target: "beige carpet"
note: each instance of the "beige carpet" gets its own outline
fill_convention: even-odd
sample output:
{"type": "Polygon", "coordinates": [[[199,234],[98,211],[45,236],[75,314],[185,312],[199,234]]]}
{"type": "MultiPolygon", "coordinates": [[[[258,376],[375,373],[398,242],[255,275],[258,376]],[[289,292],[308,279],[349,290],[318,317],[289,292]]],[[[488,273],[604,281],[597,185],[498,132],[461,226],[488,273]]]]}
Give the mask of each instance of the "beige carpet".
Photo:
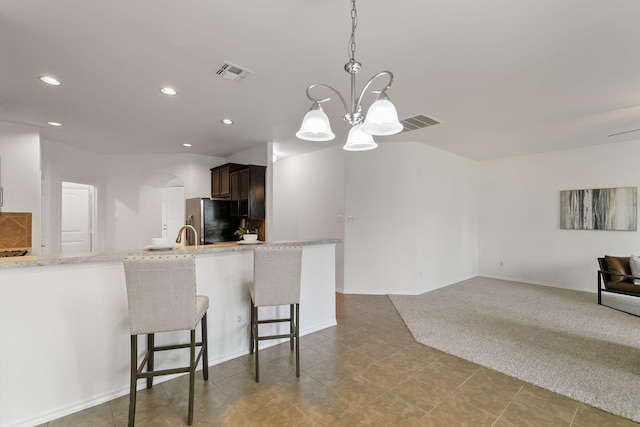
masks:
{"type": "Polygon", "coordinates": [[[640,422],[640,318],[598,305],[595,293],[577,291],[478,277],[416,296],[389,296],[418,342],[498,371],[609,412],[640,422]]]}

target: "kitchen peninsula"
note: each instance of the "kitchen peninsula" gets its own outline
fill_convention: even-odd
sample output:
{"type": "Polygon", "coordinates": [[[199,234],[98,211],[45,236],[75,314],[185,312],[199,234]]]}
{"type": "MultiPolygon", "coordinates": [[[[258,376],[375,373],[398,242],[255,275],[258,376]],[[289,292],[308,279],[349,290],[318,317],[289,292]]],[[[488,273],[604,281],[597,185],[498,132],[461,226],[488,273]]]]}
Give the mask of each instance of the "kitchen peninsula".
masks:
{"type": "MultiPolygon", "coordinates": [[[[253,276],[253,246],[228,242],[166,251],[123,251],[85,256],[39,257],[31,256],[0,259],[0,323],[2,327],[3,350],[0,355],[0,426],[36,425],[109,400],[128,393],[129,369],[129,338],[126,288],[122,260],[125,256],[142,255],[195,254],[198,293],[210,297],[210,307],[208,312],[209,366],[249,353],[249,307],[248,288],[253,276]]],[[[339,242],[333,238],[303,241],[266,243],[267,246],[298,245],[303,247],[300,324],[301,336],[335,325],[335,244],[339,242]]],[[[157,335],[158,344],[171,341],[187,342],[188,334],[168,333],[157,335]]],[[[278,309],[266,307],[265,313],[273,313],[278,309]]],[[[168,357],[188,358],[186,353],[168,357]]]]}

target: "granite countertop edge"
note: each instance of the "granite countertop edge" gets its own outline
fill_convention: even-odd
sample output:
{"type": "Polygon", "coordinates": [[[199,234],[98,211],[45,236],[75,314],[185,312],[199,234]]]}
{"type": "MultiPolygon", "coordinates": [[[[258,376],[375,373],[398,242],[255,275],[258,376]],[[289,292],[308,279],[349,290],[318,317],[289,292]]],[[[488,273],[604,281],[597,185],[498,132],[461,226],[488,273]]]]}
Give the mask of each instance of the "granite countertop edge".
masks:
{"type": "MultiPolygon", "coordinates": [[[[0,258],[0,270],[7,269],[74,264],[82,264],[108,262],[118,262],[129,256],[167,255],[176,254],[212,254],[230,252],[252,251],[257,245],[244,245],[233,242],[221,242],[221,243],[199,246],[180,247],[166,250],[148,250],[142,249],[107,252],[96,254],[84,254],[57,256],[28,256],[0,258]]],[[[260,246],[309,246],[341,243],[341,239],[321,238],[309,240],[294,240],[267,242],[258,245],[260,246]]]]}

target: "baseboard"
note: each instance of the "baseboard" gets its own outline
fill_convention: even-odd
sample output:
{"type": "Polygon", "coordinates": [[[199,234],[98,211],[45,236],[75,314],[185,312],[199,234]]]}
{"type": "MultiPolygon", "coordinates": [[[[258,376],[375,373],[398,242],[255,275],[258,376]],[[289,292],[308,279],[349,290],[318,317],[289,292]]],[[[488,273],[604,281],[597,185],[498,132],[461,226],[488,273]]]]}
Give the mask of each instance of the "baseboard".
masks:
{"type": "Polygon", "coordinates": [[[120,390],[89,399],[67,407],[57,409],[29,418],[17,421],[7,425],[4,427],[31,427],[43,424],[56,419],[96,406],[123,396],[129,393],[129,389],[127,386],[126,389],[120,390]]]}
{"type": "Polygon", "coordinates": [[[300,336],[302,336],[310,334],[327,328],[332,327],[337,325],[337,321],[335,319],[333,320],[325,323],[319,326],[317,326],[313,328],[305,329],[301,329],[300,334],[300,336]]]}
{"type": "Polygon", "coordinates": [[[479,275],[475,277],[483,277],[493,279],[501,280],[510,281],[528,284],[546,286],[559,288],[559,286],[549,285],[551,284],[541,282],[526,280],[519,278],[511,277],[507,276],[489,275],[479,275]]]}
{"type": "Polygon", "coordinates": [[[346,295],[388,295],[389,293],[385,291],[377,290],[358,290],[354,291],[343,292],[345,291],[341,292],[346,295]]]}
{"type": "Polygon", "coordinates": [[[337,292],[347,295],[417,295],[434,290],[456,283],[476,277],[478,275],[472,275],[459,278],[457,278],[443,284],[438,285],[435,287],[416,289],[418,290],[412,291],[408,290],[404,291],[398,291],[393,289],[385,290],[358,290],[345,292],[343,289],[337,289],[337,292]]]}
{"type": "MultiPolygon", "coordinates": [[[[442,284],[437,285],[436,287],[424,288],[423,288],[416,293],[412,294],[408,294],[411,295],[418,295],[438,289],[460,282],[471,279],[475,277],[479,277],[476,275],[468,275],[451,280],[442,284]]],[[[396,294],[399,295],[404,295],[402,294],[396,294]]]]}
{"type": "Polygon", "coordinates": [[[510,281],[528,284],[543,286],[561,289],[565,289],[590,293],[597,294],[597,290],[592,290],[569,288],[564,286],[560,286],[552,284],[535,281],[520,279],[522,278],[517,278],[505,276],[483,275],[479,275],[475,277],[483,277],[500,280],[510,281]]]}

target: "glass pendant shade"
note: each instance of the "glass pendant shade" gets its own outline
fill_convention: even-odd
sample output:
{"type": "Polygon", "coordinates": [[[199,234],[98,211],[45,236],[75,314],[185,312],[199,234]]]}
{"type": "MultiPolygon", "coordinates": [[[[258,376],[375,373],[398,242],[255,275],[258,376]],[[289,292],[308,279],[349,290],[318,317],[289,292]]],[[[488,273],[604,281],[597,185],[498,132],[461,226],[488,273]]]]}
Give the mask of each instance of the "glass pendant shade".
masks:
{"type": "Polygon", "coordinates": [[[312,109],[306,113],[299,131],[295,134],[298,138],[309,141],[329,141],[334,139],[335,135],[331,129],[329,119],[322,109],[319,107],[312,109]]]}
{"type": "Polygon", "coordinates": [[[372,135],[366,133],[361,130],[362,125],[360,124],[352,127],[349,132],[346,144],[343,147],[344,150],[349,151],[364,151],[371,150],[377,148],[377,144],[373,139],[372,135]]]}
{"type": "Polygon", "coordinates": [[[397,112],[394,106],[386,96],[384,98],[376,100],[369,108],[364,122],[362,126],[362,131],[372,135],[378,135],[380,136],[397,134],[403,130],[403,125],[399,122],[397,112]]]}

